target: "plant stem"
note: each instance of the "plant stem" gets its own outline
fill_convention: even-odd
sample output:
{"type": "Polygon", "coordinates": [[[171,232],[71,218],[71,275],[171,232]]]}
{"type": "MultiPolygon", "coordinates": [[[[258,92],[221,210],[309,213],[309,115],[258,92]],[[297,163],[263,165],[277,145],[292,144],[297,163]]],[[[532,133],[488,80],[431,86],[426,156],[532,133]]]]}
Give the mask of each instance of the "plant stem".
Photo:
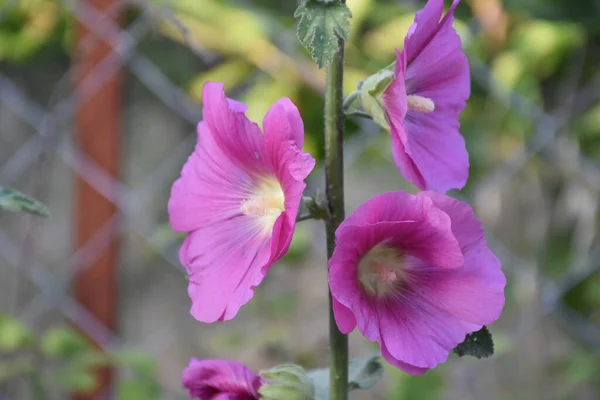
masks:
{"type": "Polygon", "coordinates": [[[36,400],[43,400],[46,398],[45,393],[45,391],[40,377],[37,372],[32,372],[28,376],[33,396],[36,400]]]}
{"type": "MultiPolygon", "coordinates": [[[[344,218],[343,148],[344,118],[342,85],[343,81],[344,40],[340,39],[340,49],[326,72],[325,113],[325,158],[326,198],[330,216],[326,222],[328,258],[332,256],[335,246],[335,232],[344,218]]],[[[331,293],[329,293],[329,314],[330,370],[330,400],[348,400],[348,338],[338,330],[333,314],[331,293]]]]}

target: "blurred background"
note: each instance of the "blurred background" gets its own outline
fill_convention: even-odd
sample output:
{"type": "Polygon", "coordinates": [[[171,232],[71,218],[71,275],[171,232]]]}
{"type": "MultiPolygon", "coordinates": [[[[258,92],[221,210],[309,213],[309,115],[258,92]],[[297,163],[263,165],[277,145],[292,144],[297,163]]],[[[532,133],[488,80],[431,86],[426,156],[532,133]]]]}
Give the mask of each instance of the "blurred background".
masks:
{"type": "MultiPolygon", "coordinates": [[[[49,218],[0,211],[0,399],[63,399],[71,392],[89,393],[76,398],[186,399],[179,376],[191,357],[236,359],[257,370],[290,360],[311,369],[327,365],[327,294],[324,228],[318,221],[300,222],[288,255],[273,267],[255,295],[232,322],[206,325],[189,316],[187,281],[176,254],[183,237],[169,230],[166,206],[171,186],[195,144],[195,125],[201,118],[201,87],[206,80],[223,81],[229,96],[248,103],[250,118],[260,122],[271,103],[286,95],[299,106],[306,127],[306,147],[319,161],[308,182],[308,194],[324,189],[322,165],[324,72],[317,69],[295,38],[294,1],[260,0],[0,0],[0,185],[13,187],[47,204],[49,218]],[[93,366],[112,366],[115,374],[94,373],[93,366]],[[85,337],[107,353],[95,351],[85,337]]],[[[471,171],[467,188],[450,194],[471,203],[486,228],[490,245],[501,260],[508,279],[505,313],[490,329],[495,339],[496,355],[484,361],[451,356],[447,364],[416,378],[390,368],[372,391],[352,393],[351,399],[600,399],[600,255],[598,206],[600,190],[600,2],[593,0],[463,0],[456,11],[456,25],[472,68],[472,94],[460,121],[470,155],[471,171]]],[[[406,0],[346,0],[353,13],[353,32],[346,51],[345,93],[350,93],[363,78],[389,64],[422,2],[406,0]]],[[[389,135],[369,121],[348,121],[345,147],[347,212],[378,192],[400,189],[414,191],[398,173],[391,156],[389,135]]],[[[365,355],[375,348],[356,332],[351,335],[351,355],[365,355]]]]}

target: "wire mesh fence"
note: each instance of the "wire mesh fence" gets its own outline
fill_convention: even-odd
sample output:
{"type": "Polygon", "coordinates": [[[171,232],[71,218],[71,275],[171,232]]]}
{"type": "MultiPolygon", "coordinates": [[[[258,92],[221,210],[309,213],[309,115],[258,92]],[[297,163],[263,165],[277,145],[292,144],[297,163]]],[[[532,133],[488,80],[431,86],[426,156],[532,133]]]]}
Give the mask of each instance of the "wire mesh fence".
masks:
{"type": "MultiPolygon", "coordinates": [[[[249,1],[237,2],[231,7],[253,15],[270,34],[255,55],[223,51],[212,42],[228,38],[209,38],[209,30],[187,22],[175,7],[139,1],[128,3],[114,2],[109,12],[100,12],[92,3],[64,1],[54,3],[59,11],[87,29],[78,46],[110,45],[114,50],[96,64],[90,73],[73,85],[78,64],[65,58],[54,65],[35,65],[25,69],[0,63],[0,184],[15,186],[49,205],[53,216],[44,222],[31,217],[0,216],[0,299],[3,307],[37,330],[64,319],[74,324],[103,348],[118,349],[133,346],[157,358],[164,398],[186,398],[179,386],[179,373],[190,356],[216,356],[223,352],[267,367],[269,360],[298,359],[317,364],[323,361],[318,353],[326,344],[326,287],[323,236],[319,223],[306,222],[301,261],[275,269],[253,303],[238,319],[225,327],[199,325],[188,315],[187,284],[176,253],[181,238],[169,232],[165,210],[170,187],[195,143],[195,125],[201,118],[201,106],[177,76],[179,70],[168,61],[176,52],[187,69],[228,70],[242,54],[250,65],[243,81],[232,84],[231,96],[242,95],[265,80],[282,83],[281,75],[320,98],[323,86],[322,74],[314,69],[295,41],[294,27],[249,1]],[[114,177],[83,152],[73,134],[76,114],[115,75],[124,73],[123,143],[121,176],[114,177]],[[75,277],[98,259],[116,238],[121,244],[119,270],[118,330],[110,329],[76,299],[71,290],[75,277]],[[117,212],[80,247],[71,250],[73,181],[76,175],[116,207],[117,212]],[[128,20],[120,25],[106,15],[127,11],[128,20]],[[169,41],[155,32],[167,32],[184,44],[169,41]],[[35,77],[40,69],[47,69],[39,79],[35,77]]],[[[504,382],[515,382],[526,398],[550,398],[556,387],[539,371],[524,371],[528,366],[549,364],[553,349],[564,355],[580,344],[600,357],[600,327],[596,310],[585,314],[565,298],[573,289],[597,277],[600,263],[596,232],[600,175],[599,163],[585,155],[578,140],[568,133],[578,117],[598,104],[600,75],[583,79],[585,52],[574,52],[552,102],[535,102],[502,82],[492,68],[474,52],[468,52],[474,85],[501,114],[512,113],[531,124],[528,132],[494,160],[483,162],[465,190],[454,195],[470,201],[488,229],[488,240],[501,260],[509,282],[507,311],[495,330],[499,353],[482,367],[472,362],[443,373],[457,378],[445,394],[445,398],[480,398],[490,389],[496,398],[512,393],[504,382]],[[569,257],[557,257],[557,252],[568,253],[569,257]],[[568,238],[557,243],[556,235],[568,238]],[[557,263],[555,271],[546,267],[557,263]]],[[[376,192],[401,187],[385,149],[387,139],[373,124],[359,121],[353,129],[359,131],[347,141],[346,160],[349,210],[376,192]],[[380,163],[364,162],[364,155],[376,149],[384,160],[380,163]]],[[[563,398],[591,398],[599,392],[577,385],[559,388],[563,398]]],[[[473,17],[460,33],[472,38],[484,34],[480,19],[473,17]]],[[[323,188],[323,171],[315,170],[309,180],[310,193],[323,188]]],[[[0,25],[19,1],[4,2],[0,12],[0,25]]],[[[368,346],[353,336],[353,345],[357,352],[368,346]]],[[[14,389],[4,394],[16,398],[26,392],[14,389]]],[[[493,130],[500,122],[490,121],[482,130],[493,130]]]]}

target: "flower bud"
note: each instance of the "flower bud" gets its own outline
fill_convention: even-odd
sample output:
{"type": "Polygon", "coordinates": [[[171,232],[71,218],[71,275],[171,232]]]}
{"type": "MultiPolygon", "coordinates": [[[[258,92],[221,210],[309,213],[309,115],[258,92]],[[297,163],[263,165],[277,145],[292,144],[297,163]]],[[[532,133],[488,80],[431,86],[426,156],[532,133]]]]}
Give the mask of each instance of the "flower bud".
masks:
{"type": "Polygon", "coordinates": [[[282,364],[266,371],[262,371],[260,374],[267,383],[259,389],[261,399],[270,400],[279,400],[283,399],[290,400],[314,400],[314,387],[311,379],[307,376],[305,371],[302,367],[292,364],[282,364]]]}
{"type": "Polygon", "coordinates": [[[382,96],[394,79],[394,74],[392,70],[385,68],[367,78],[360,85],[362,105],[364,110],[372,116],[373,120],[383,127],[384,129],[389,130],[390,126],[382,101],[382,96]]]}

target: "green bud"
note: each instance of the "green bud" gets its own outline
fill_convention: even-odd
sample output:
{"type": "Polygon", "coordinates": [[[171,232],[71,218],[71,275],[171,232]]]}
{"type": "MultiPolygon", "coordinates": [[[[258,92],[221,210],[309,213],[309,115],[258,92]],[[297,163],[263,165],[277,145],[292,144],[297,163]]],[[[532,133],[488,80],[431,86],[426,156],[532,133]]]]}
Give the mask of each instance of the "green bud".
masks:
{"type": "Polygon", "coordinates": [[[391,128],[384,108],[382,102],[382,97],[385,91],[394,80],[394,74],[392,70],[386,68],[365,79],[360,84],[362,105],[365,111],[371,115],[374,121],[387,130],[391,128]]]}
{"type": "Polygon", "coordinates": [[[259,389],[261,399],[270,400],[314,400],[314,388],[311,379],[306,375],[306,371],[300,366],[293,364],[283,364],[266,371],[263,371],[259,374],[268,382],[259,389]]]}
{"type": "Polygon", "coordinates": [[[327,220],[329,217],[329,213],[326,202],[321,193],[316,193],[313,197],[303,197],[304,204],[313,219],[322,220],[327,220]]]}

